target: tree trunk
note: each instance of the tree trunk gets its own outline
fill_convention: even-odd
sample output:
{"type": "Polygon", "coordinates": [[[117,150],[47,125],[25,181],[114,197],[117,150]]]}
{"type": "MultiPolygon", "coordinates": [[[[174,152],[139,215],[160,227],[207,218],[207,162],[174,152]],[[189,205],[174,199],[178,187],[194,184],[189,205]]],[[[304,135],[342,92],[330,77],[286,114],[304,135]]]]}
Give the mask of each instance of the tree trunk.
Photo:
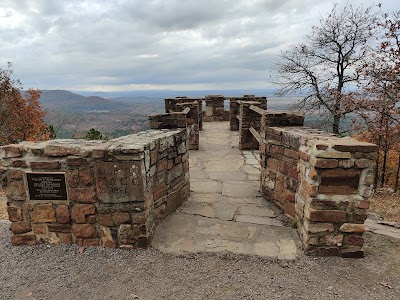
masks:
{"type": "Polygon", "coordinates": [[[384,152],[382,167],[381,182],[381,186],[384,186],[385,180],[386,166],[387,158],[388,148],[387,150],[385,147],[384,152]]]}
{"type": "Polygon", "coordinates": [[[375,163],[374,177],[374,181],[373,185],[375,190],[378,188],[378,184],[379,168],[380,151],[380,147],[378,144],[378,148],[377,157],[375,163]]]}
{"type": "Polygon", "coordinates": [[[397,192],[399,187],[399,183],[400,167],[400,151],[398,154],[398,164],[396,173],[395,186],[394,191],[397,192]]]}
{"type": "Polygon", "coordinates": [[[337,135],[338,133],[339,135],[339,130],[340,116],[338,115],[334,115],[333,126],[333,133],[337,135]]]}

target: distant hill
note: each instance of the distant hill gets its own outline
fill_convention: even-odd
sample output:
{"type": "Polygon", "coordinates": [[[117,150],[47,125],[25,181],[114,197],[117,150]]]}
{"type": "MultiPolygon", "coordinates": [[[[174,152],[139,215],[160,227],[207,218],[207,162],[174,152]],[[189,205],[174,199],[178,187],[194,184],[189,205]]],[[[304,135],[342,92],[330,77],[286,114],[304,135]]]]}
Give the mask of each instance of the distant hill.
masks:
{"type": "Polygon", "coordinates": [[[74,112],[79,113],[79,112],[102,111],[123,111],[127,109],[127,104],[116,100],[112,100],[103,98],[98,96],[90,96],[86,97],[69,91],[63,90],[42,90],[41,93],[40,101],[42,105],[45,110],[58,111],[74,112]]]}

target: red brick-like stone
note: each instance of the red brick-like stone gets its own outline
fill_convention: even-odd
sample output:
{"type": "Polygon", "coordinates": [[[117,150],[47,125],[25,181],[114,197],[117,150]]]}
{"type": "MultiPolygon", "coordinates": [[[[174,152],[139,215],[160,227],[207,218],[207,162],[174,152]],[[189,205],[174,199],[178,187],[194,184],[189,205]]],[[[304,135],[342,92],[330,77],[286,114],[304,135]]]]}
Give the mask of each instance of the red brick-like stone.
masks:
{"type": "Polygon", "coordinates": [[[67,160],[67,165],[70,166],[80,166],[86,163],[88,161],[84,158],[78,157],[68,157],[67,160]]]}
{"type": "Polygon", "coordinates": [[[112,215],[110,214],[99,214],[98,217],[98,222],[100,225],[107,226],[109,227],[114,226],[114,221],[113,223],[112,215]]]}
{"type": "Polygon", "coordinates": [[[157,164],[157,172],[161,172],[166,169],[167,169],[168,161],[165,157],[164,159],[160,160],[157,164]]]}
{"type": "Polygon", "coordinates": [[[23,150],[17,145],[6,145],[8,146],[3,146],[2,148],[5,152],[5,158],[12,158],[21,157],[23,154],[23,150]]]}
{"type": "Polygon", "coordinates": [[[35,205],[32,212],[32,222],[37,223],[49,223],[56,222],[56,217],[55,212],[51,203],[49,204],[35,205]]]}
{"type": "Polygon", "coordinates": [[[93,205],[89,204],[76,204],[72,209],[71,217],[75,222],[80,223],[85,223],[86,221],[86,216],[95,214],[95,208],[93,205]]]}
{"type": "Polygon", "coordinates": [[[172,169],[174,166],[174,161],[171,159],[169,159],[168,162],[167,167],[168,165],[168,170],[172,169]]]}
{"type": "Polygon", "coordinates": [[[30,165],[33,171],[34,170],[42,170],[40,169],[47,170],[59,170],[61,167],[61,162],[59,161],[34,161],[36,162],[31,162],[30,165]]]}
{"type": "Polygon", "coordinates": [[[295,217],[295,205],[293,203],[287,202],[286,202],[284,206],[284,209],[285,213],[292,217],[295,217]]]}
{"type": "Polygon", "coordinates": [[[310,160],[310,164],[315,167],[318,168],[337,168],[338,166],[338,162],[340,162],[336,159],[326,159],[311,157],[310,160]]]}
{"type": "Polygon", "coordinates": [[[52,232],[70,233],[71,233],[71,225],[69,224],[48,224],[47,226],[49,231],[52,232]]]}
{"type": "Polygon", "coordinates": [[[166,196],[167,190],[168,188],[166,184],[164,183],[163,183],[155,189],[154,196],[154,201],[156,201],[161,198],[165,196],[166,196]]]}
{"type": "Polygon", "coordinates": [[[148,217],[148,213],[146,212],[141,212],[139,213],[133,213],[131,214],[132,224],[145,224],[147,221],[148,217]]]}
{"type": "Polygon", "coordinates": [[[299,158],[304,161],[308,162],[310,158],[310,155],[304,152],[300,151],[299,152],[299,158]]]}
{"type": "Polygon", "coordinates": [[[28,245],[30,246],[35,245],[37,244],[36,237],[34,234],[28,234],[26,235],[13,235],[11,238],[11,243],[13,246],[28,245]]]}
{"type": "Polygon", "coordinates": [[[26,192],[25,186],[23,181],[14,181],[7,185],[5,191],[6,195],[9,199],[17,201],[21,201],[26,200],[27,197],[26,192]]]}
{"type": "Polygon", "coordinates": [[[368,168],[373,167],[373,161],[368,159],[356,159],[354,163],[357,168],[368,168]]]}
{"type": "Polygon", "coordinates": [[[91,224],[95,224],[97,220],[96,215],[90,215],[88,216],[87,217],[87,223],[91,224]]]}
{"type": "Polygon", "coordinates": [[[120,225],[118,233],[119,239],[121,244],[133,245],[137,243],[136,242],[140,234],[140,226],[135,225],[123,224],[124,225],[120,225]]]}
{"type": "Polygon", "coordinates": [[[378,147],[377,145],[360,142],[354,141],[356,142],[349,142],[339,143],[335,145],[332,146],[332,148],[338,151],[345,152],[364,152],[362,153],[376,152],[378,151],[378,147]]]}
{"type": "Polygon", "coordinates": [[[71,245],[73,241],[72,240],[72,234],[67,234],[65,233],[61,235],[61,242],[64,244],[71,245]]]}
{"type": "Polygon", "coordinates": [[[99,239],[82,239],[82,241],[80,245],[87,247],[94,246],[98,246],[99,244],[99,239]]]}
{"type": "Polygon", "coordinates": [[[284,193],[287,200],[288,201],[291,203],[295,203],[295,198],[296,194],[295,193],[288,190],[284,190],[286,191],[284,193]]]}
{"type": "Polygon", "coordinates": [[[90,186],[94,184],[94,179],[93,172],[91,168],[80,168],[79,171],[79,175],[80,181],[83,185],[88,186],[90,186]]]}
{"type": "Polygon", "coordinates": [[[310,221],[326,222],[339,223],[344,223],[346,220],[346,211],[338,210],[315,210],[310,208],[309,211],[309,217],[310,221]]]}
{"type": "Polygon", "coordinates": [[[33,224],[32,227],[34,233],[37,234],[46,234],[46,230],[47,226],[43,224],[33,224]]]}
{"type": "Polygon", "coordinates": [[[72,231],[75,236],[79,238],[90,238],[97,237],[98,235],[95,225],[91,224],[74,224],[72,227],[72,231]]]}
{"type": "Polygon", "coordinates": [[[14,234],[18,234],[30,232],[32,229],[31,223],[29,222],[14,222],[10,224],[10,229],[14,234]]]}
{"type": "Polygon", "coordinates": [[[70,188],[74,188],[78,187],[80,180],[79,175],[79,171],[77,170],[69,170],[68,172],[67,170],[67,175],[68,187],[70,188]]]}
{"type": "Polygon", "coordinates": [[[70,223],[70,215],[68,206],[64,205],[58,205],[56,208],[56,210],[57,222],[62,224],[66,224],[70,223]]]}
{"type": "Polygon", "coordinates": [[[370,201],[368,200],[363,200],[361,201],[356,204],[356,208],[364,209],[368,209],[370,205],[370,201]]]}
{"type": "Polygon", "coordinates": [[[353,235],[349,235],[351,236],[346,236],[344,239],[344,245],[348,245],[363,246],[364,242],[364,238],[361,236],[353,235]]]}
{"type": "Polygon", "coordinates": [[[72,188],[74,189],[70,189],[69,194],[70,200],[80,203],[92,203],[96,202],[95,196],[95,192],[93,188],[72,188]]]}
{"type": "Polygon", "coordinates": [[[14,222],[22,221],[23,220],[22,209],[17,207],[8,206],[7,209],[8,213],[9,221],[14,222]]]}
{"type": "Polygon", "coordinates": [[[321,174],[320,193],[327,194],[334,194],[341,195],[354,194],[358,193],[358,189],[360,177],[360,170],[352,169],[339,169],[322,170],[321,174]]]}
{"type": "Polygon", "coordinates": [[[163,204],[158,207],[154,209],[154,220],[159,221],[163,220],[166,216],[166,206],[167,205],[163,204]]]}
{"type": "Polygon", "coordinates": [[[155,149],[153,150],[151,150],[150,153],[150,164],[153,165],[156,163],[158,155],[158,151],[155,149]]]}
{"type": "Polygon", "coordinates": [[[294,159],[297,160],[299,159],[299,152],[297,151],[292,150],[287,148],[285,148],[284,151],[284,155],[286,156],[294,159]]]}
{"type": "Polygon", "coordinates": [[[342,224],[339,230],[342,232],[349,233],[361,233],[365,232],[365,225],[363,224],[359,224],[346,223],[342,224]]]}
{"type": "Polygon", "coordinates": [[[112,216],[112,218],[115,224],[119,225],[130,221],[130,217],[128,213],[114,213],[112,216]]]}
{"type": "Polygon", "coordinates": [[[9,178],[16,180],[22,180],[24,177],[24,171],[20,170],[9,170],[9,178]]]}
{"type": "Polygon", "coordinates": [[[13,162],[12,160],[11,166],[17,168],[26,168],[27,166],[26,162],[23,160],[14,160],[13,162]]]}
{"type": "Polygon", "coordinates": [[[328,147],[328,145],[326,144],[316,144],[315,146],[317,150],[326,150],[328,147]]]}

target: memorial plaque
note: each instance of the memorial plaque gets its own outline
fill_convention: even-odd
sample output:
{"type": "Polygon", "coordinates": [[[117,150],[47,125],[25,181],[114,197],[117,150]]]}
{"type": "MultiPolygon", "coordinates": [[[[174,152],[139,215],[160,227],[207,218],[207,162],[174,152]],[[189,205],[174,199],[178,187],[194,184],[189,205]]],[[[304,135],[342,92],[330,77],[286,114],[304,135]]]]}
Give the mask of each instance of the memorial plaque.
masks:
{"type": "Polygon", "coordinates": [[[97,196],[100,201],[104,203],[120,203],[129,202],[144,201],[144,181],[146,175],[142,173],[142,162],[130,163],[98,162],[96,162],[95,168],[96,178],[96,186],[97,196]]]}
{"type": "Polygon", "coordinates": [[[65,173],[26,173],[29,194],[30,200],[68,200],[67,193],[65,177],[65,173]]]}

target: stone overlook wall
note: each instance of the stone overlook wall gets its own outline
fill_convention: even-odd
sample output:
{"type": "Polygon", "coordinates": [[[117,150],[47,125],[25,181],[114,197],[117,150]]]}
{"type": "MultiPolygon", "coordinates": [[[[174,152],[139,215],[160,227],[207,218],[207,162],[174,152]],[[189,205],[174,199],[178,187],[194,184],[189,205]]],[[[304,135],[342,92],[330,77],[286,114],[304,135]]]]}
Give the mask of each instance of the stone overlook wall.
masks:
{"type": "Polygon", "coordinates": [[[0,147],[0,178],[8,199],[8,211],[13,235],[11,240],[13,245],[33,245],[39,243],[74,243],[85,246],[95,245],[124,248],[147,247],[152,239],[156,225],[185,201],[189,194],[189,166],[186,128],[173,130],[152,130],[108,141],[54,140],[43,142],[23,142],[19,144],[0,147]]]}
{"type": "Polygon", "coordinates": [[[204,120],[205,122],[222,121],[228,121],[229,119],[229,111],[225,111],[224,104],[225,98],[226,100],[225,96],[221,95],[209,95],[205,97],[206,108],[205,106],[204,120]]]}
{"type": "Polygon", "coordinates": [[[305,252],[311,255],[333,255],[345,257],[363,257],[362,245],[364,241],[362,235],[365,230],[364,222],[367,216],[366,210],[369,206],[368,199],[372,192],[374,158],[376,159],[377,146],[369,143],[360,142],[350,138],[338,138],[333,135],[302,126],[304,118],[300,115],[286,112],[267,111],[262,115],[260,152],[262,169],[260,186],[265,198],[271,200],[289,216],[296,220],[299,233],[305,252]]]}
{"type": "MultiPolygon", "coordinates": [[[[157,114],[149,115],[149,121],[151,129],[162,129],[183,128],[187,128],[188,140],[188,146],[190,150],[198,150],[199,146],[199,136],[200,124],[199,105],[197,101],[192,102],[183,102],[173,103],[174,106],[170,105],[173,109],[168,109],[169,113],[161,114],[157,114]]],[[[166,107],[167,105],[167,100],[169,101],[171,99],[166,99],[166,107]]]]}
{"type": "Polygon", "coordinates": [[[231,97],[230,100],[230,130],[233,131],[239,131],[240,121],[239,123],[240,118],[237,116],[240,116],[240,105],[242,101],[247,102],[245,101],[257,102],[256,107],[257,106],[265,110],[267,109],[267,98],[262,96],[262,97],[257,96],[253,95],[245,95],[242,97],[231,97]]]}

